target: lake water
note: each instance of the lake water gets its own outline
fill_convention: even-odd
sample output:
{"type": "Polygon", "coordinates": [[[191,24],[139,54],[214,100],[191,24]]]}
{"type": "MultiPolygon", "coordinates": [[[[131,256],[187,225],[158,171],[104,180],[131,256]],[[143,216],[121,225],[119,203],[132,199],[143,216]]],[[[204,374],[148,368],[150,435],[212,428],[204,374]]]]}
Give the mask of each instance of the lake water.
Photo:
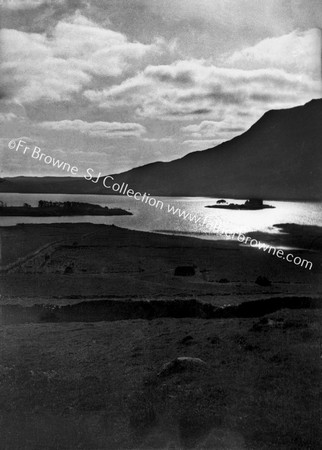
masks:
{"type": "MultiPolygon", "coordinates": [[[[156,231],[164,233],[174,233],[191,235],[206,239],[217,239],[221,237],[216,230],[216,223],[220,223],[220,229],[225,231],[246,233],[251,231],[276,232],[272,225],[279,223],[292,223],[304,225],[322,225],[322,202],[289,202],[265,201],[276,208],[256,211],[249,211],[210,209],[204,206],[215,204],[218,198],[177,197],[157,197],[156,199],[163,202],[163,208],[151,206],[135,199],[124,196],[84,195],[56,194],[22,194],[0,193],[0,200],[10,205],[21,205],[26,202],[36,207],[39,200],[60,201],[76,201],[92,203],[112,207],[119,207],[131,212],[134,216],[88,216],[36,218],[32,217],[0,217],[0,226],[12,226],[18,223],[68,223],[87,222],[99,224],[113,224],[125,228],[146,231],[156,231]],[[183,218],[168,212],[168,205],[185,211],[193,216],[200,217],[198,223],[183,218]]],[[[225,199],[235,203],[243,203],[243,200],[225,199]]]]}

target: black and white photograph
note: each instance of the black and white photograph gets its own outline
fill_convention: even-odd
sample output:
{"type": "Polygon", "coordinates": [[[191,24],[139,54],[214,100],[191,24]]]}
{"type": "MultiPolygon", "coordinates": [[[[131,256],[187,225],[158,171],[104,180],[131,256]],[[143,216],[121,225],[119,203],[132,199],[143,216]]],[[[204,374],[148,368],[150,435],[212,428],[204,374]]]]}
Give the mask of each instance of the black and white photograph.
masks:
{"type": "Polygon", "coordinates": [[[322,9],[321,0],[0,0],[0,450],[320,450],[322,435],[322,9]]]}

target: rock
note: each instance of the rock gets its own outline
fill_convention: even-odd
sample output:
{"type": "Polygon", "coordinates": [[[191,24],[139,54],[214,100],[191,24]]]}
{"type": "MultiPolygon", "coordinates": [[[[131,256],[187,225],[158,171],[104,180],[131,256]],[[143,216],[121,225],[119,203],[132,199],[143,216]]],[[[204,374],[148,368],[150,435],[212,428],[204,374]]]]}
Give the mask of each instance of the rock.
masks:
{"type": "Polygon", "coordinates": [[[260,320],[259,321],[254,323],[250,330],[251,331],[266,331],[270,329],[271,328],[282,328],[283,326],[283,319],[274,319],[267,317],[265,317],[260,320]]]}
{"type": "Polygon", "coordinates": [[[266,286],[271,286],[272,283],[267,278],[263,276],[258,276],[255,282],[255,283],[261,286],[268,287],[266,286]]]}
{"type": "Polygon", "coordinates": [[[222,278],[217,282],[222,283],[229,283],[229,280],[225,278],[222,278]]]}
{"type": "Polygon", "coordinates": [[[187,336],[183,338],[180,342],[180,344],[188,345],[192,344],[193,338],[191,335],[187,335],[187,336]]]}
{"type": "Polygon", "coordinates": [[[64,274],[72,274],[74,272],[73,267],[69,266],[67,266],[64,271],[64,274]]]}
{"type": "Polygon", "coordinates": [[[163,365],[162,369],[158,374],[159,377],[169,376],[189,370],[201,370],[207,367],[207,365],[204,361],[199,358],[189,357],[179,357],[163,365]]]}

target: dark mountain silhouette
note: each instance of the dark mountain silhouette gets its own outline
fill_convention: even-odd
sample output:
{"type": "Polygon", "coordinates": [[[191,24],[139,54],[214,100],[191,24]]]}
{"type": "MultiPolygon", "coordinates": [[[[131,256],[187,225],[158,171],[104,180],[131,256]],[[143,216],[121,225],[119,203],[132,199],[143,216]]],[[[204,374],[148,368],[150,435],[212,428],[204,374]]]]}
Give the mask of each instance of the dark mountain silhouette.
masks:
{"type": "MultiPolygon", "coordinates": [[[[205,196],[239,198],[286,199],[301,199],[305,200],[322,199],[322,98],[310,102],[303,106],[282,110],[273,110],[264,114],[262,118],[243,134],[214,148],[191,153],[182,158],[169,162],[155,162],[113,176],[116,183],[127,183],[131,189],[142,193],[146,192],[152,195],[177,196],[205,196]]],[[[0,184],[0,191],[5,192],[8,187],[10,192],[42,192],[116,194],[111,190],[104,188],[100,182],[96,184],[83,179],[50,177],[40,178],[19,177],[6,180],[0,184]]]]}

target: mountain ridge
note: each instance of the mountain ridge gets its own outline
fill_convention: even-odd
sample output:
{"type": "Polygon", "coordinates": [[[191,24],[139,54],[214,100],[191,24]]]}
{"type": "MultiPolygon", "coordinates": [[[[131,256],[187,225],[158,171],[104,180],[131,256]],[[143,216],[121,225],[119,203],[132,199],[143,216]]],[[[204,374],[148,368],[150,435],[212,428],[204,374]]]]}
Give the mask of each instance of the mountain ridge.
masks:
{"type": "MultiPolygon", "coordinates": [[[[115,183],[125,183],[135,191],[157,196],[201,196],[212,197],[280,199],[299,200],[322,200],[322,154],[321,150],[322,132],[320,125],[322,118],[322,99],[315,99],[304,105],[288,109],[267,111],[261,118],[242,134],[215,147],[189,153],[182,157],[168,162],[158,161],[143,165],[118,174],[111,174],[115,183]]],[[[60,177],[16,177],[4,179],[0,186],[0,192],[40,192],[44,193],[117,194],[110,189],[105,189],[101,182],[104,177],[96,184],[82,178],[60,177]]]]}

